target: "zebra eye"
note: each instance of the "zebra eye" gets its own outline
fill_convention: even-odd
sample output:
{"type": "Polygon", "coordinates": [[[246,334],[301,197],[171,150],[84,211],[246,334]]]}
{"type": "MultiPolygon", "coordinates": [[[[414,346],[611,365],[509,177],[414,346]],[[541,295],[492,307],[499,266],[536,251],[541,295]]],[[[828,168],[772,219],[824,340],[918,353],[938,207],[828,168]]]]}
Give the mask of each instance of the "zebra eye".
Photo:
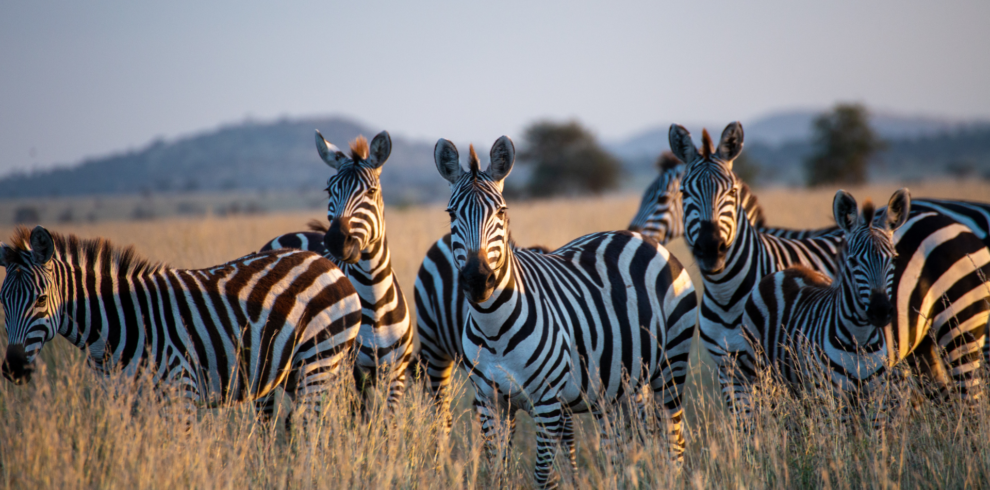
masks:
{"type": "Polygon", "coordinates": [[[669,199],[670,198],[666,195],[662,195],[657,199],[657,203],[662,205],[667,203],[669,199]]]}
{"type": "Polygon", "coordinates": [[[41,294],[37,299],[34,306],[40,308],[44,306],[47,300],[47,295],[41,294]]]}
{"type": "Polygon", "coordinates": [[[505,207],[503,207],[499,209],[497,214],[500,218],[504,218],[506,213],[507,208],[505,207]]]}
{"type": "Polygon", "coordinates": [[[378,190],[377,188],[371,188],[365,193],[370,197],[374,197],[376,194],[378,190]]]}

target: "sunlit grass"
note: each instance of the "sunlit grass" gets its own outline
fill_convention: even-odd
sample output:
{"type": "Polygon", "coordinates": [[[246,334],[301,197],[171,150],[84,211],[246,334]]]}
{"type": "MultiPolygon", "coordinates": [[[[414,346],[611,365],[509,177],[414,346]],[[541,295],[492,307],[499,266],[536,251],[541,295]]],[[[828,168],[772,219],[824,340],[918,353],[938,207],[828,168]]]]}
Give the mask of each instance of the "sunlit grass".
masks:
{"type": "MultiPolygon", "coordinates": [[[[459,488],[530,487],[535,440],[531,419],[521,413],[507,468],[493,472],[480,448],[480,431],[471,407],[472,393],[461,373],[455,379],[454,428],[449,440],[440,436],[439,423],[423,385],[413,381],[394,418],[383,412],[385,390],[377,390],[368,416],[354,415],[355,396],[350,375],[344,375],[328,396],[332,409],[305,434],[257,422],[250,404],[202,411],[189,434],[174,431],[150,391],[121,378],[102,378],[87,367],[81,352],[59,338],[42,351],[43,370],[25,387],[0,381],[0,484],[7,488],[260,488],[459,488]]],[[[768,380],[758,393],[752,431],[742,431],[728,414],[716,389],[711,364],[695,342],[685,396],[687,449],[683,469],[674,468],[665,458],[665,442],[620,413],[614,422],[617,454],[603,454],[597,426],[590,416],[578,416],[578,472],[573,475],[562,456],[555,466],[565,485],[580,488],[990,488],[990,402],[986,397],[967,409],[924,402],[898,410],[886,431],[878,432],[838,424],[825,399],[788,392],[768,380]]],[[[298,230],[319,212],[222,219],[172,220],[49,227],[86,236],[107,236],[119,244],[134,244],[141,255],[180,267],[207,267],[251,252],[279,233],[298,230]]],[[[510,203],[513,235],[521,245],[540,244],[555,247],[586,232],[624,227],[639,201],[636,197],[510,203]]],[[[395,269],[410,302],[419,262],[430,244],[448,230],[449,222],[441,206],[388,210],[388,229],[395,269]]],[[[773,226],[819,226],[828,224],[834,190],[803,192],[772,190],[759,193],[773,226]]],[[[990,187],[969,189],[964,197],[951,185],[912,188],[913,194],[973,198],[990,187]]],[[[700,291],[701,282],[682,241],[669,247],[688,267],[700,291]]],[[[851,190],[859,196],[887,196],[897,185],[851,190]]],[[[0,352],[5,351],[6,337],[0,334],[0,352]]]]}

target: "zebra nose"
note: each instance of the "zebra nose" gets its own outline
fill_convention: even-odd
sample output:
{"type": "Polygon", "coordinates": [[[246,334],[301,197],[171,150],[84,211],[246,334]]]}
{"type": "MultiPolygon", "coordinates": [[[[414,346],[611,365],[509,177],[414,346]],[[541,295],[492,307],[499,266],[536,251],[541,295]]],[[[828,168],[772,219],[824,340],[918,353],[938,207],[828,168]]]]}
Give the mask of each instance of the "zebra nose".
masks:
{"type": "Polygon", "coordinates": [[[0,367],[3,377],[17,384],[21,384],[29,381],[34,370],[28,361],[23,345],[16,344],[14,345],[9,345],[4,362],[0,367]]]}
{"type": "Polygon", "coordinates": [[[358,240],[351,234],[350,217],[335,217],[331,222],[327,232],[324,237],[324,245],[333,256],[348,262],[356,262],[360,255],[359,245],[358,240]]]}
{"type": "Polygon", "coordinates": [[[870,296],[869,305],[867,309],[867,318],[870,324],[878,328],[884,327],[892,321],[894,312],[894,308],[888,296],[885,292],[873,291],[870,296]]]}

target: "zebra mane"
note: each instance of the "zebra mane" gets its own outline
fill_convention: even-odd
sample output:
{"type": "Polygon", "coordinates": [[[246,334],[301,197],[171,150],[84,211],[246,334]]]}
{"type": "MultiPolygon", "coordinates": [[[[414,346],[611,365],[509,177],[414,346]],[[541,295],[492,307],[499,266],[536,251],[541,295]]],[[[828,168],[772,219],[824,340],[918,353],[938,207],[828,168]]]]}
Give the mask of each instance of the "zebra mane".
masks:
{"type": "MultiPolygon", "coordinates": [[[[55,232],[49,231],[53,241],[56,254],[62,259],[67,256],[77,257],[100,257],[116,265],[117,271],[121,273],[138,275],[148,273],[155,273],[165,268],[166,264],[162,262],[154,262],[138,256],[133,246],[119,247],[102,237],[93,239],[82,239],[72,234],[63,235],[55,232]]],[[[15,251],[23,253],[31,253],[30,240],[31,230],[23,226],[18,226],[12,238],[13,247],[15,251]]]]}
{"type": "Polygon", "coordinates": [[[480,170],[480,162],[472,143],[469,147],[469,166],[471,171],[475,178],[478,176],[476,175],[480,170]]]}
{"type": "Polygon", "coordinates": [[[311,219],[307,224],[310,231],[326,233],[328,232],[328,226],[325,222],[315,219],[311,219]]]}
{"type": "Polygon", "coordinates": [[[350,143],[351,159],[355,161],[364,160],[368,158],[369,152],[369,148],[367,140],[363,135],[360,135],[350,143]]]}
{"type": "Polygon", "coordinates": [[[705,160],[709,159],[712,154],[713,147],[713,143],[709,133],[708,134],[707,129],[703,129],[702,134],[702,140],[701,157],[705,160]]]}
{"type": "Polygon", "coordinates": [[[864,203],[862,209],[862,213],[865,225],[872,227],[876,209],[874,205],[870,199],[867,199],[864,203]]]}
{"type": "Polygon", "coordinates": [[[799,274],[804,277],[806,282],[813,286],[823,287],[827,287],[831,285],[833,281],[827,276],[803,264],[796,264],[787,268],[786,270],[790,270],[797,274],[799,274]]]}
{"type": "Polygon", "coordinates": [[[657,166],[661,171],[661,172],[673,169],[682,163],[672,152],[668,151],[664,151],[659,157],[657,161],[657,166]]]}

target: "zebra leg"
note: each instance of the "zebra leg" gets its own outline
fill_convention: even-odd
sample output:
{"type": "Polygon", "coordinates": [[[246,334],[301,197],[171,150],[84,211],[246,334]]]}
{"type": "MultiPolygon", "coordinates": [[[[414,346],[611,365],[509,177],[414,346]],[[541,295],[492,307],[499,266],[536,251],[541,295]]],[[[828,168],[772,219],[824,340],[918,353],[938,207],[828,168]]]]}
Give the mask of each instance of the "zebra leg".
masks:
{"type": "Polygon", "coordinates": [[[536,484],[541,488],[557,488],[557,482],[554,476],[552,467],[560,441],[564,418],[563,408],[559,400],[553,399],[534,404],[531,414],[536,425],[537,447],[537,454],[534,471],[536,484]]]}
{"type": "MultiPolygon", "coordinates": [[[[682,369],[675,371],[672,367],[664,370],[663,374],[651,380],[650,386],[654,399],[654,419],[657,424],[663,424],[668,446],[668,454],[673,462],[677,465],[683,464],[683,456],[686,444],[683,434],[683,421],[684,413],[682,405],[682,399],[686,374],[686,362],[682,369]]],[[[642,390],[639,395],[639,406],[645,420],[645,405],[642,390]]]]}
{"type": "Polygon", "coordinates": [[[499,407],[494,405],[489,401],[476,396],[474,401],[474,405],[479,417],[486,456],[491,467],[502,467],[508,460],[508,455],[515,428],[515,415],[513,410],[508,411],[504,427],[499,421],[499,407]],[[500,445],[503,449],[499,449],[500,445]]]}
{"type": "Polygon", "coordinates": [[[600,452],[607,456],[612,465],[617,465],[620,460],[617,442],[621,444],[621,433],[611,419],[609,407],[605,406],[593,408],[592,413],[599,428],[600,438],[600,452]],[[616,435],[614,440],[612,435],[616,435]]]}
{"type": "Polygon", "coordinates": [[[392,364],[390,371],[392,378],[389,384],[389,389],[387,401],[387,407],[390,414],[394,414],[397,410],[405,391],[407,378],[407,373],[412,351],[412,344],[410,343],[407,350],[402,356],[400,361],[392,364]]]}
{"type": "Polygon", "coordinates": [[[442,428],[445,436],[450,434],[452,427],[452,415],[450,409],[452,398],[450,391],[452,375],[455,364],[454,360],[444,357],[432,356],[427,359],[427,374],[429,378],[430,390],[434,397],[436,410],[439,417],[443,424],[442,428]]]}
{"type": "MultiPolygon", "coordinates": [[[[334,379],[340,374],[341,364],[350,352],[350,348],[342,348],[338,345],[338,350],[314,359],[303,360],[296,371],[295,382],[291,390],[287,387],[286,392],[291,394],[295,402],[294,415],[301,418],[304,432],[307,428],[312,421],[318,420],[322,414],[324,399],[328,392],[334,379]]],[[[287,420],[287,428],[291,422],[287,420]]]]}
{"type": "Polygon", "coordinates": [[[718,376],[723,396],[731,412],[738,422],[748,429],[749,424],[752,418],[752,390],[756,379],[753,359],[746,351],[728,354],[718,367],[718,376]]]}
{"type": "Polygon", "coordinates": [[[360,365],[360,359],[354,363],[352,372],[358,394],[358,404],[359,402],[358,412],[363,419],[367,419],[367,400],[374,388],[377,380],[377,374],[374,367],[368,367],[360,365]]]}
{"type": "Polygon", "coordinates": [[[577,470],[574,424],[573,415],[564,413],[561,440],[562,445],[571,467],[572,471],[576,474],[577,470]]]}

